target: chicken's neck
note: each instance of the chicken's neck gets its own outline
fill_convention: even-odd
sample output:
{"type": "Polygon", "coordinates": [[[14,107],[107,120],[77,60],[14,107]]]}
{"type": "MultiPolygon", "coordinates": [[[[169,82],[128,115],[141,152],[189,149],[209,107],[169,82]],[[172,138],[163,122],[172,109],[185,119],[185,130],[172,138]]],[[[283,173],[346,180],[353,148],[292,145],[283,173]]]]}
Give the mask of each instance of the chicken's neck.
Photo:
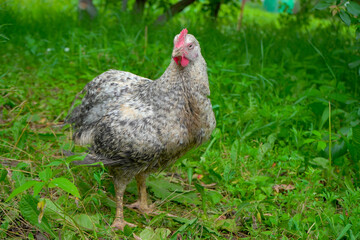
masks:
{"type": "Polygon", "coordinates": [[[187,95],[190,94],[197,94],[199,93],[207,96],[210,95],[208,80],[206,63],[204,59],[199,57],[196,62],[191,63],[184,68],[172,61],[166,70],[160,78],[154,82],[157,87],[166,91],[173,92],[182,92],[187,95]]]}

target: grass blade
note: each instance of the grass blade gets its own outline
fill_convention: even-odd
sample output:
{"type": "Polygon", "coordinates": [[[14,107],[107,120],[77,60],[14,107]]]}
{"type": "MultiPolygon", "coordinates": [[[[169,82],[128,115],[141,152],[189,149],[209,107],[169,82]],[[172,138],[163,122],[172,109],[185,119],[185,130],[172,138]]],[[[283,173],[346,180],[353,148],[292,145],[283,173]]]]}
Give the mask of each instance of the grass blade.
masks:
{"type": "Polygon", "coordinates": [[[352,224],[347,224],[342,230],[339,235],[336,239],[337,240],[339,240],[344,237],[347,232],[352,226],[352,224]]]}

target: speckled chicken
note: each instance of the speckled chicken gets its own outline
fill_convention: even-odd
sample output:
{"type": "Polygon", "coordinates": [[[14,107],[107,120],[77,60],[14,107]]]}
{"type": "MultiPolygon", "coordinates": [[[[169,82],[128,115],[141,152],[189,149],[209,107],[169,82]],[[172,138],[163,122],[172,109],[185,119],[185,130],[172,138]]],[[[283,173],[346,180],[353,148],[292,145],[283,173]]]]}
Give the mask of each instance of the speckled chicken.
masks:
{"type": "Polygon", "coordinates": [[[210,94],[206,62],[202,56],[199,43],[193,35],[187,33],[187,29],[183,29],[179,35],[175,36],[171,62],[162,76],[154,81],[126,72],[114,70],[110,70],[100,75],[86,85],[82,92],[86,94],[80,105],[75,108],[65,121],[75,128],[73,139],[78,145],[90,145],[89,152],[83,161],[73,162],[77,164],[89,164],[97,162],[101,162],[109,168],[109,172],[112,176],[116,193],[117,206],[115,220],[111,226],[123,230],[125,225],[134,226],[124,220],[123,211],[123,196],[127,184],[135,177],[139,193],[139,200],[128,207],[138,208],[142,212],[148,213],[152,211],[152,207],[148,204],[145,181],[149,173],[162,169],[173,163],[188,151],[208,140],[216,124],[211,103],[208,97],[210,94]]]}

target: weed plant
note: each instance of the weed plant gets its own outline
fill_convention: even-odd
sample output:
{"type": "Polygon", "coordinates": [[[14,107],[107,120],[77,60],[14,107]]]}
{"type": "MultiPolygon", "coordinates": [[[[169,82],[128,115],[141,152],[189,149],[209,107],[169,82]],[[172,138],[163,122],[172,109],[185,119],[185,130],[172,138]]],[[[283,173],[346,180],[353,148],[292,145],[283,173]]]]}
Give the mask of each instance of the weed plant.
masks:
{"type": "MultiPolygon", "coordinates": [[[[360,144],[359,51],[351,31],[335,21],[311,19],[310,25],[301,26],[284,18],[249,7],[245,10],[243,29],[237,33],[235,24],[238,10],[230,6],[223,6],[217,24],[208,20],[198,7],[188,10],[161,26],[156,26],[134,20],[135,16],[112,9],[100,8],[99,17],[93,21],[78,22],[75,1],[55,2],[50,6],[41,1],[19,1],[0,3],[0,195],[0,238],[99,239],[132,238],[134,234],[144,239],[233,239],[245,237],[251,239],[360,239],[360,144]],[[207,62],[213,107],[217,121],[217,127],[208,143],[190,152],[172,167],[150,177],[148,183],[151,198],[159,210],[159,215],[146,217],[125,208],[125,218],[139,226],[115,232],[109,226],[113,220],[115,208],[113,187],[106,168],[72,167],[73,157],[65,158],[61,152],[72,148],[71,132],[60,127],[77,93],[94,77],[109,69],[119,69],[155,79],[161,75],[169,64],[173,38],[184,26],[196,36],[201,45],[203,55],[207,62]]],[[[130,203],[136,200],[136,185],[133,181],[127,188],[124,201],[130,203]]],[[[77,151],[85,150],[75,145],[77,151]]]]}

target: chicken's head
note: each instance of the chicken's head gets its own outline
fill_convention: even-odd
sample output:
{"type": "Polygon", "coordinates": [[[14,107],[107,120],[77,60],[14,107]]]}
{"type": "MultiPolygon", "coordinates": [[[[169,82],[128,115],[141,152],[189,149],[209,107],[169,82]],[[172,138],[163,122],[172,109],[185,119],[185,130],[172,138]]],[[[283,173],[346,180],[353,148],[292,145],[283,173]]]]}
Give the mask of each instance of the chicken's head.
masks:
{"type": "Polygon", "coordinates": [[[176,35],[174,39],[174,48],[172,53],[172,57],[176,64],[183,66],[181,67],[186,67],[189,63],[191,61],[195,61],[199,55],[200,53],[200,47],[198,42],[194,36],[188,33],[187,29],[183,29],[180,33],[181,34],[176,35]]]}

